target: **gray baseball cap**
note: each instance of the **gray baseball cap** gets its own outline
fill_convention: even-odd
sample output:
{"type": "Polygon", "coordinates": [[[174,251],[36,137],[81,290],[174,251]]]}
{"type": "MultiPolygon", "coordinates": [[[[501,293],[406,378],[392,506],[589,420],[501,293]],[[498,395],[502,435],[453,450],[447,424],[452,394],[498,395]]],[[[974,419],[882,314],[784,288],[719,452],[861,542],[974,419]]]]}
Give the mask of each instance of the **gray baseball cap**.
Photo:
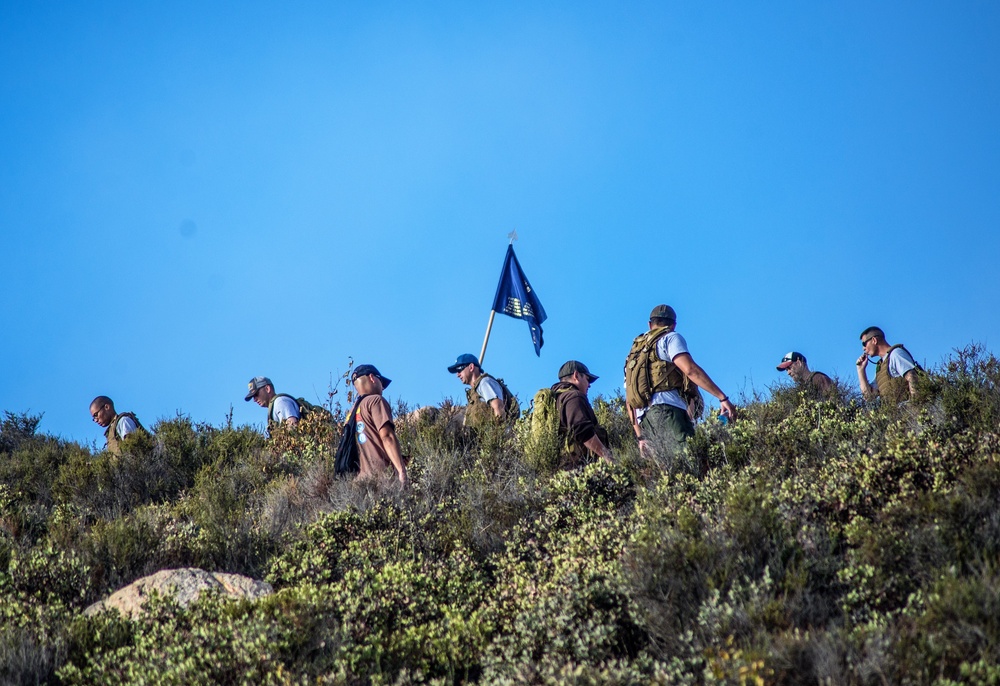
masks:
{"type": "Polygon", "coordinates": [[[273,383],[269,378],[262,376],[258,376],[251,379],[248,384],[248,393],[245,397],[245,401],[249,401],[254,398],[258,391],[264,387],[270,385],[273,387],[273,383]]]}

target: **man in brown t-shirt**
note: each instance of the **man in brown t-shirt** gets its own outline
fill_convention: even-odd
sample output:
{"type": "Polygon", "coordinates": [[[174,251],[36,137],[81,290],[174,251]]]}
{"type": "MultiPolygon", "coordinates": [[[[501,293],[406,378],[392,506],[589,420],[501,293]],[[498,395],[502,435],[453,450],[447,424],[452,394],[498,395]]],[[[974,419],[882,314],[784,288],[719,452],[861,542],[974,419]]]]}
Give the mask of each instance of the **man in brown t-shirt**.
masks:
{"type": "Polygon", "coordinates": [[[374,478],[390,467],[394,468],[402,485],[407,485],[407,473],[403,461],[399,442],[395,432],[391,408],[382,395],[383,390],[388,386],[391,380],[381,375],[373,365],[363,364],[355,368],[351,376],[352,382],[359,396],[363,396],[357,410],[357,418],[356,439],[358,444],[360,468],[357,479],[374,478]]]}

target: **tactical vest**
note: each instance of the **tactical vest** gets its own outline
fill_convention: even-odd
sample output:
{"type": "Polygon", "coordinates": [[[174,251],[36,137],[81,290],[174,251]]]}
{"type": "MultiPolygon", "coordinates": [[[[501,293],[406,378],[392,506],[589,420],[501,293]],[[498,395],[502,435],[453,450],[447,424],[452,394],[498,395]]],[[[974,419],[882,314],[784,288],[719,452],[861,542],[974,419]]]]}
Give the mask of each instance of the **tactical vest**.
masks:
{"type": "Polygon", "coordinates": [[[106,449],[113,454],[120,454],[121,450],[121,444],[123,440],[119,438],[116,431],[119,422],[122,418],[127,417],[131,418],[135,423],[137,427],[136,431],[146,431],[134,414],[130,412],[124,412],[115,414],[105,432],[107,444],[106,449]]]}
{"type": "Polygon", "coordinates": [[[505,419],[510,420],[515,418],[520,414],[519,406],[516,399],[501,379],[497,379],[484,372],[471,387],[466,390],[468,405],[466,412],[466,424],[470,426],[476,426],[495,414],[491,406],[480,397],[477,391],[479,385],[487,378],[494,379],[500,385],[502,393],[501,401],[505,409],[505,419]]]}
{"type": "MultiPolygon", "coordinates": [[[[893,350],[901,348],[908,353],[902,344],[897,344],[890,347],[889,351],[876,363],[876,369],[875,378],[878,396],[887,402],[898,403],[908,399],[910,395],[909,384],[904,377],[891,377],[889,370],[889,359],[893,350]]],[[[913,360],[917,371],[923,369],[913,360]]]]}

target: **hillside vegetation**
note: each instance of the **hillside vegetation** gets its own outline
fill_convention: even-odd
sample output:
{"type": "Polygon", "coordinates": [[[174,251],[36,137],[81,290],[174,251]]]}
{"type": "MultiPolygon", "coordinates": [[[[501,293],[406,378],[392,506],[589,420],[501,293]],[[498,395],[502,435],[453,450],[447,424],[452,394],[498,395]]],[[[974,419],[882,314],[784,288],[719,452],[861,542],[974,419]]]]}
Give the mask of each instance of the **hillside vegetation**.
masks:
{"type": "Polygon", "coordinates": [[[443,420],[398,426],[413,484],[402,493],[391,479],[359,485],[333,477],[329,427],[304,427],[267,442],[250,427],[199,425],[182,416],[160,422],[119,457],[37,433],[39,417],[8,413],[0,428],[0,679],[3,683],[338,684],[480,683],[675,684],[999,684],[1000,668],[1000,361],[972,345],[956,354],[921,382],[922,401],[898,407],[868,406],[844,388],[838,401],[817,402],[785,386],[745,402],[738,419],[725,426],[714,416],[699,424],[689,459],[672,466],[638,456],[619,398],[597,400],[594,409],[610,431],[617,462],[558,472],[550,445],[517,433],[448,434],[443,420]],[[87,618],[82,609],[142,575],[181,565],[242,574],[272,582],[276,593],[256,603],[207,596],[184,610],[162,599],[134,622],[110,612],[87,618]]]}

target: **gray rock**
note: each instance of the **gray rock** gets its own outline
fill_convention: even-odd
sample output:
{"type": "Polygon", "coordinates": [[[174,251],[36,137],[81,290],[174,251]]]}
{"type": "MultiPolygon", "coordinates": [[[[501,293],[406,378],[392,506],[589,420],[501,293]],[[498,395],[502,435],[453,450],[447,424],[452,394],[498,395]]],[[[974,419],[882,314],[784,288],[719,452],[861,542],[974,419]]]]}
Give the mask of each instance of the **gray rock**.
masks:
{"type": "Polygon", "coordinates": [[[154,574],[137,580],[131,584],[118,590],[104,600],[93,604],[85,610],[85,615],[92,616],[108,608],[115,608],[126,617],[134,618],[143,613],[143,607],[154,591],[161,596],[171,597],[185,607],[206,591],[215,591],[233,599],[242,598],[254,600],[270,594],[274,591],[270,584],[239,575],[217,572],[208,572],[195,568],[162,570],[154,574]]]}

